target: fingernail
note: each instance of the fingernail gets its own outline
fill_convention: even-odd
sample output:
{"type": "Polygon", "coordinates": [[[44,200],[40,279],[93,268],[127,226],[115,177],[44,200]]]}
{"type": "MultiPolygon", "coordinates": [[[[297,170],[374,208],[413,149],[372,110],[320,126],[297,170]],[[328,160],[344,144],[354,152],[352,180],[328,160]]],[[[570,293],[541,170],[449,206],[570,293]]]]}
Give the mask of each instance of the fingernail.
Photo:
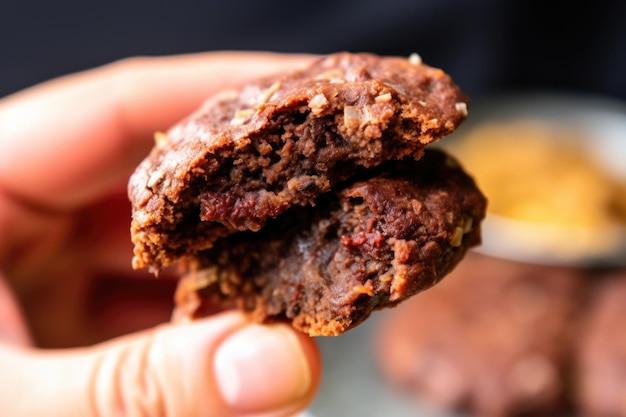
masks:
{"type": "Polygon", "coordinates": [[[293,331],[284,325],[263,326],[259,325],[248,325],[229,337],[216,351],[214,367],[218,386],[225,402],[235,410],[249,412],[259,412],[281,407],[294,403],[303,397],[310,389],[312,377],[310,369],[301,345],[293,331]]]}

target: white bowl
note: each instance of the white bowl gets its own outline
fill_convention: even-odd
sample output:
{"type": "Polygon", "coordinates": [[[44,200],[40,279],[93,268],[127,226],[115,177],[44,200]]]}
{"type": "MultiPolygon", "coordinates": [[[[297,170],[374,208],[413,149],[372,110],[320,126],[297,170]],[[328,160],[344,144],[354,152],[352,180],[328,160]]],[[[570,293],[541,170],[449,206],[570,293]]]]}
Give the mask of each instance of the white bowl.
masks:
{"type": "MultiPolygon", "coordinates": [[[[504,96],[487,100],[471,109],[467,124],[441,143],[453,153],[456,142],[463,139],[464,133],[484,122],[517,122],[522,121],[541,122],[563,126],[581,133],[570,138],[579,146],[609,174],[626,184],[626,103],[593,97],[559,94],[538,93],[534,94],[504,96]]],[[[622,222],[595,227],[528,222],[489,213],[483,225],[483,244],[476,251],[502,258],[544,264],[571,265],[626,265],[626,227],[622,222]]],[[[463,163],[462,155],[456,155],[463,163]]]]}

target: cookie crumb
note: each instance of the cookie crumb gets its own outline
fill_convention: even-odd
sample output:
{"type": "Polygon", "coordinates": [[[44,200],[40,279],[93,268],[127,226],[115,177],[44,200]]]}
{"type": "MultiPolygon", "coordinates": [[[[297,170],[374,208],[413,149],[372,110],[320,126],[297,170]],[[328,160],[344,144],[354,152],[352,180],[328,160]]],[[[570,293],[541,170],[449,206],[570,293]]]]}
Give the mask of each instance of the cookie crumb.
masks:
{"type": "Polygon", "coordinates": [[[461,246],[464,232],[462,227],[456,227],[454,231],[450,240],[450,245],[453,247],[459,247],[461,246]]]}
{"type": "Polygon", "coordinates": [[[468,116],[468,112],[467,105],[465,102],[457,102],[455,105],[456,110],[461,114],[464,116],[468,116]]]}
{"type": "Polygon", "coordinates": [[[423,63],[422,59],[420,55],[416,53],[412,53],[408,58],[411,65],[413,65],[417,66],[422,64],[423,63]]]}
{"type": "Polygon", "coordinates": [[[273,94],[279,90],[281,86],[281,82],[277,81],[262,93],[258,100],[258,104],[260,105],[266,103],[271,98],[273,94]]]}
{"type": "Polygon", "coordinates": [[[326,98],[324,94],[321,93],[316,95],[309,100],[308,107],[311,108],[312,114],[319,115],[328,107],[329,103],[328,99],[326,98]]]}
{"type": "Polygon", "coordinates": [[[235,113],[235,117],[231,120],[230,124],[234,126],[239,126],[245,124],[248,120],[254,113],[254,110],[250,109],[242,109],[244,110],[240,110],[235,113]]]}
{"type": "Polygon", "coordinates": [[[391,93],[384,93],[386,94],[382,94],[376,97],[375,98],[375,102],[378,103],[382,103],[391,101],[392,97],[391,93]]]}

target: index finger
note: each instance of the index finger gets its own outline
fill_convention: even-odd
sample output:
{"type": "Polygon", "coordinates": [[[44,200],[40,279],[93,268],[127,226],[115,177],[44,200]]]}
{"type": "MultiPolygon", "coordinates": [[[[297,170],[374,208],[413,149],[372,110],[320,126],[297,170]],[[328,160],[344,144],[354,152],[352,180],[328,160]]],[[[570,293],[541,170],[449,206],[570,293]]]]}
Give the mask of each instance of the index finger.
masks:
{"type": "Polygon", "coordinates": [[[311,59],[304,56],[291,56],[268,53],[215,52],[208,53],[152,58],[131,58],[81,73],[67,76],[48,82],[0,100],[0,191],[45,208],[61,210],[82,205],[109,191],[124,186],[130,173],[153,144],[152,136],[155,131],[165,129],[200,105],[205,98],[221,89],[254,78],[301,65],[311,59]]]}

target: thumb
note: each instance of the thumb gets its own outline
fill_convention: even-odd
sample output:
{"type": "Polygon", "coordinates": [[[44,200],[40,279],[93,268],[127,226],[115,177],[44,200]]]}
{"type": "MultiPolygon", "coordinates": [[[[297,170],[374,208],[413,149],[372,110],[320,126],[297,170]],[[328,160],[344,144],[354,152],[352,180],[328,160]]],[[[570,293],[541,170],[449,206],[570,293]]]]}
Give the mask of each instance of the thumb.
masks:
{"type": "Polygon", "coordinates": [[[37,416],[47,417],[146,416],[290,416],[305,408],[312,399],[320,378],[320,363],[317,348],[311,339],[283,324],[261,325],[251,323],[240,313],[230,312],[188,324],[167,325],[148,331],[127,336],[94,347],[57,351],[22,350],[0,344],[0,400],[4,414],[16,417],[37,416]]]}

